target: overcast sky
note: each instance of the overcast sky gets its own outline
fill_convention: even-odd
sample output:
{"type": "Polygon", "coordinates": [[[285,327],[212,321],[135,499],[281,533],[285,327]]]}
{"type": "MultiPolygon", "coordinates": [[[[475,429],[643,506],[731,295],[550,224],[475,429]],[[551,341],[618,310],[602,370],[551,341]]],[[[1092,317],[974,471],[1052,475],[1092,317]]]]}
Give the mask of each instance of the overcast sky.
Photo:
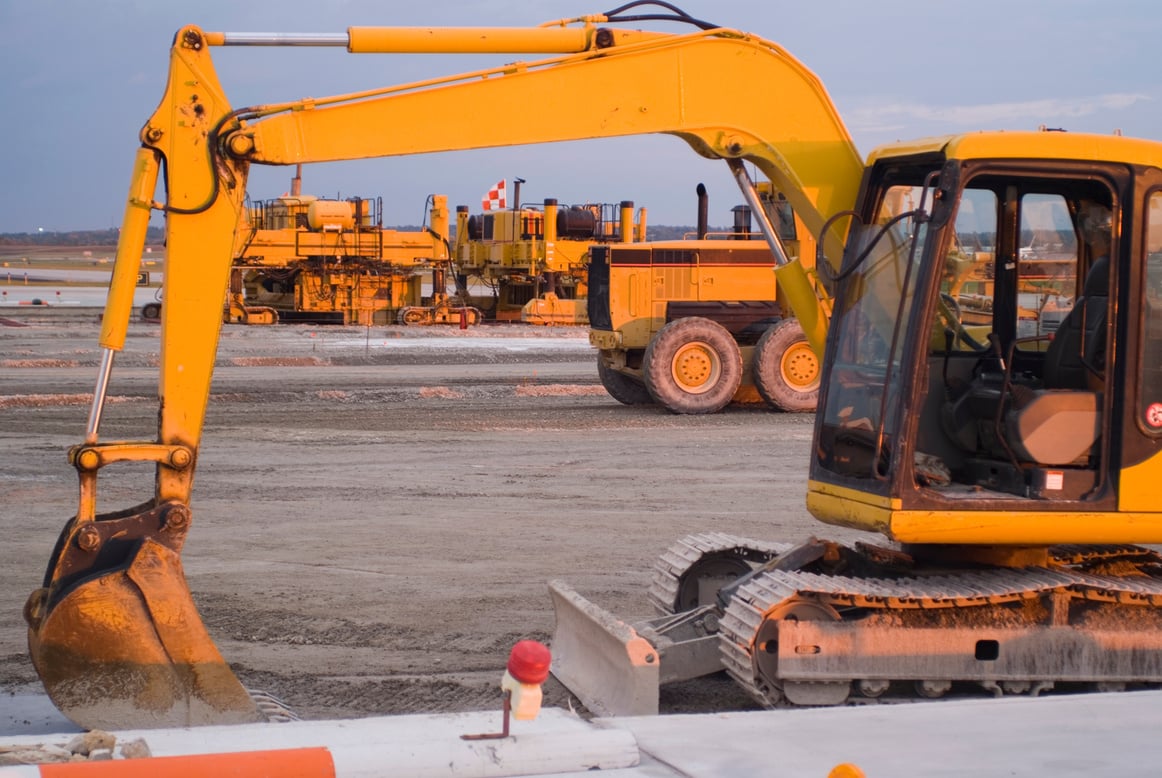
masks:
{"type": "MultiPolygon", "coordinates": [[[[1034,129],[1043,126],[1162,139],[1162,74],[1158,51],[1162,33],[1162,2],[1151,0],[674,0],[692,16],[775,40],[797,56],[823,80],[863,156],[882,141],[981,129],[1034,129]]],[[[175,30],[186,24],[227,32],[340,32],[357,25],[532,26],[550,20],[608,11],[618,3],[589,0],[276,0],[0,0],[0,232],[110,228],[119,225],[139,129],[156,107],[165,86],[168,51],[175,30]]],[[[304,192],[325,196],[384,196],[386,224],[419,224],[428,194],[442,193],[477,212],[482,194],[500,178],[526,178],[521,199],[533,203],[553,196],[563,203],[632,201],[646,207],[652,224],[693,224],[696,184],[705,182],[711,194],[711,224],[726,225],[739,196],[723,162],[704,160],[674,137],[650,136],[309,166],[304,173],[304,192]]],[[[469,70],[517,58],[356,56],[339,49],[223,48],[213,52],[220,79],[233,106],[326,95],[469,70]]],[[[286,191],[294,169],[257,169],[250,178],[249,195],[260,200],[286,191]]]]}

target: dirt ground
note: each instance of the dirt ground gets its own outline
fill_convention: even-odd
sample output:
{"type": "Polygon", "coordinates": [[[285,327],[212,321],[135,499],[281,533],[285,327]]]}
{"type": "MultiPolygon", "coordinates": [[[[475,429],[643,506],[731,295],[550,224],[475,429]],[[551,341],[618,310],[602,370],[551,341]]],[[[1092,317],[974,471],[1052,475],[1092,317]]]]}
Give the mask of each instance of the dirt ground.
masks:
{"type": "MultiPolygon", "coordinates": [[[[557,577],[628,621],[653,616],[645,599],[651,565],[673,539],[707,529],[789,542],[817,533],[845,537],[812,521],[803,506],[812,418],[743,407],[706,417],[672,415],[654,407],[622,407],[602,391],[583,329],[502,325],[476,329],[225,327],[192,500],[194,523],[183,557],[191,591],[219,648],[247,686],[277,694],[305,719],[498,708],[498,683],[511,645],[524,637],[549,641],[554,623],[546,582],[557,577]]],[[[0,692],[34,688],[36,678],[26,653],[22,605],[39,581],[57,534],[76,508],[76,479],[64,453],[83,436],[97,364],[97,315],[35,319],[0,328],[0,505],[5,541],[0,547],[0,692]]],[[[101,439],[154,439],[158,326],[135,322],[114,376],[101,439]]],[[[742,709],[753,707],[723,676],[667,688],[661,701],[664,712],[742,709]]],[[[134,465],[103,470],[99,510],[126,508],[152,495],[152,469],[134,465]]],[[[546,704],[569,705],[569,694],[552,680],[546,686],[546,704]]]]}

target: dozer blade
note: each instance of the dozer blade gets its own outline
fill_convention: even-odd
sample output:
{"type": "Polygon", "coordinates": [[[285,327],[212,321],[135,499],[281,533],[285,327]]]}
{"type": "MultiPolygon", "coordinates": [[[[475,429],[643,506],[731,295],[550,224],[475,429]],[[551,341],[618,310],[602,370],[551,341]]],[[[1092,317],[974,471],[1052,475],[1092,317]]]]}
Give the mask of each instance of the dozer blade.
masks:
{"type": "Polygon", "coordinates": [[[555,611],[556,625],[552,640],[552,674],[594,714],[605,716],[655,715],[659,712],[660,658],[654,647],[628,624],[583,597],[562,581],[550,581],[549,587],[555,611]]]}
{"type": "Polygon", "coordinates": [[[103,565],[95,547],[88,565],[75,554],[77,527],[73,522],[65,531],[43,588],[33,592],[26,607],[31,658],[50,698],[63,714],[84,729],[137,729],[264,721],[251,697],[219,654],[204,626],[188,589],[178,550],[149,536],[126,540],[123,522],[139,523],[144,516],[86,523],[91,537],[98,531],[116,564],[103,565]]]}

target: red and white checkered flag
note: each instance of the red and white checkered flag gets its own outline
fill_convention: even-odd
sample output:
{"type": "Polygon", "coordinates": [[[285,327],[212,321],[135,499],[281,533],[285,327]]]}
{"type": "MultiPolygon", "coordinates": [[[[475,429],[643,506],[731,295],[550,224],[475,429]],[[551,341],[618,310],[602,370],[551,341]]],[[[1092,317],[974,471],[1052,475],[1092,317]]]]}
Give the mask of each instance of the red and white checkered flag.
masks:
{"type": "Polygon", "coordinates": [[[482,197],[482,202],[483,210],[487,211],[494,210],[502,210],[507,208],[506,181],[502,179],[482,197]]]}

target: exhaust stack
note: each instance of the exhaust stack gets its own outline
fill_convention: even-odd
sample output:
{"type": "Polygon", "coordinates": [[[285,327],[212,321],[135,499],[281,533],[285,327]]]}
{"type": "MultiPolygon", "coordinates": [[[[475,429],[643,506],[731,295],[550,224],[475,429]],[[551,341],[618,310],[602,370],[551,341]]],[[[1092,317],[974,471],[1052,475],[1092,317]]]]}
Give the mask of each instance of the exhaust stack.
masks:
{"type": "Polygon", "coordinates": [[[696,188],[698,199],[697,226],[697,239],[705,239],[708,231],[708,195],[706,187],[703,183],[699,183],[696,188]]]}

